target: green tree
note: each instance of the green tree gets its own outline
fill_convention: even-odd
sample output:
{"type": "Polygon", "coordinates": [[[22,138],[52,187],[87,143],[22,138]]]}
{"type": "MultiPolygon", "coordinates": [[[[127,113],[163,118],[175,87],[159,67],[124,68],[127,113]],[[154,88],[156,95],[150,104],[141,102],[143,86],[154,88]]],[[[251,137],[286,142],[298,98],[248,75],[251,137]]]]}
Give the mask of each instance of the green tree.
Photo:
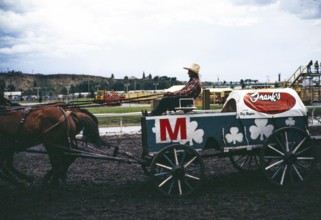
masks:
{"type": "Polygon", "coordinates": [[[147,90],[153,90],[154,88],[154,87],[153,83],[149,82],[148,82],[144,84],[144,88],[142,89],[147,90]]]}
{"type": "Polygon", "coordinates": [[[70,93],[75,93],[76,91],[76,87],[72,84],[70,87],[70,93]]]}
{"type": "Polygon", "coordinates": [[[65,87],[63,87],[60,91],[61,94],[66,95],[67,95],[67,88],[65,87]]]}
{"type": "Polygon", "coordinates": [[[245,84],[243,79],[241,79],[240,82],[241,88],[244,89],[245,88],[245,84]]]}
{"type": "Polygon", "coordinates": [[[15,86],[11,84],[9,84],[7,88],[8,91],[15,91],[15,86]]]}
{"type": "Polygon", "coordinates": [[[4,80],[0,80],[0,95],[4,95],[4,92],[6,85],[4,80]]]}
{"type": "Polygon", "coordinates": [[[123,91],[124,89],[124,84],[120,82],[115,82],[117,83],[114,83],[111,87],[112,90],[119,91],[123,91]]]}

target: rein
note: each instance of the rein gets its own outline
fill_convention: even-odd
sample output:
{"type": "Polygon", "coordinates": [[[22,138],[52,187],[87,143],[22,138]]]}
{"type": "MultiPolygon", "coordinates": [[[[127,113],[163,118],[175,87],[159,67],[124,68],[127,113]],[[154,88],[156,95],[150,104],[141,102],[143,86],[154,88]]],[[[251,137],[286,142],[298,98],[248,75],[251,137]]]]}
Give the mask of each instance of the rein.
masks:
{"type": "MultiPolygon", "coordinates": [[[[32,105],[14,106],[10,106],[6,105],[2,107],[1,105],[0,108],[0,114],[3,113],[8,113],[14,111],[21,111],[26,109],[27,108],[34,109],[47,107],[51,107],[56,105],[58,107],[79,107],[86,108],[95,107],[99,107],[106,106],[103,104],[98,104],[92,105],[93,101],[72,101],[68,103],[57,102],[42,104],[32,105]]],[[[142,101],[150,101],[163,95],[162,93],[156,93],[154,94],[136,97],[113,101],[113,100],[109,101],[110,104],[129,103],[134,103],[142,101]]]]}
{"type": "Polygon", "coordinates": [[[135,97],[131,98],[123,99],[125,101],[133,101],[131,100],[135,101],[139,101],[150,100],[154,100],[152,99],[146,99],[144,98],[156,97],[164,95],[161,93],[156,93],[154,94],[148,95],[135,97]],[[144,100],[139,100],[142,99],[144,100]]]}
{"type": "MultiPolygon", "coordinates": [[[[114,100],[107,101],[111,104],[128,103],[133,103],[143,101],[149,101],[154,100],[154,99],[163,95],[162,93],[154,93],[156,94],[142,96],[130,98],[119,100],[114,100]]],[[[84,108],[89,107],[97,107],[106,106],[103,104],[89,105],[94,102],[91,101],[73,101],[68,103],[69,104],[74,104],[78,106],[80,106],[84,108]]]]}
{"type": "MultiPolygon", "coordinates": [[[[57,107],[62,111],[63,114],[55,124],[48,128],[44,131],[43,130],[43,134],[47,133],[48,132],[57,126],[61,123],[67,120],[67,119],[70,115],[72,111],[64,111],[61,107],[57,107]]],[[[69,135],[68,136],[69,138],[69,135]]]]}

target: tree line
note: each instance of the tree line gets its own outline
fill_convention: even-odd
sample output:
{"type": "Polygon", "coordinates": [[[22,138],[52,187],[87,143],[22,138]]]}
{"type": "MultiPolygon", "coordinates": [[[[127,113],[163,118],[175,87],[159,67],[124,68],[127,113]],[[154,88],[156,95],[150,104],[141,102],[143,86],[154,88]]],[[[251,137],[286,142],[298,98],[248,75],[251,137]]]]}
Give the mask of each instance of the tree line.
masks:
{"type": "MultiPolygon", "coordinates": [[[[0,74],[4,76],[0,81],[0,93],[2,94],[6,91],[22,91],[23,95],[34,95],[38,92],[42,95],[46,95],[53,96],[60,94],[65,95],[75,93],[93,93],[97,90],[108,90],[112,91],[126,92],[134,90],[145,90],[166,89],[174,85],[181,84],[185,82],[178,81],[176,77],[160,76],[153,76],[149,73],[146,77],[144,71],[142,77],[143,78],[130,77],[126,76],[121,79],[116,79],[112,73],[110,77],[98,77],[87,75],[88,80],[81,81],[77,80],[77,74],[70,74],[74,80],[69,80],[69,82],[64,82],[65,87],[60,85],[58,89],[54,84],[60,80],[63,81],[67,80],[63,77],[56,77],[55,82],[53,81],[55,74],[51,75],[49,80],[49,75],[35,74],[31,74],[34,75],[40,76],[42,77],[33,80],[32,85],[29,85],[29,88],[25,88],[17,83],[16,84],[8,83],[5,76],[21,76],[25,75],[19,71],[11,71],[7,72],[0,72],[0,74]],[[41,90],[37,91],[37,88],[41,90]]],[[[64,75],[69,75],[67,74],[61,74],[64,75]]]]}

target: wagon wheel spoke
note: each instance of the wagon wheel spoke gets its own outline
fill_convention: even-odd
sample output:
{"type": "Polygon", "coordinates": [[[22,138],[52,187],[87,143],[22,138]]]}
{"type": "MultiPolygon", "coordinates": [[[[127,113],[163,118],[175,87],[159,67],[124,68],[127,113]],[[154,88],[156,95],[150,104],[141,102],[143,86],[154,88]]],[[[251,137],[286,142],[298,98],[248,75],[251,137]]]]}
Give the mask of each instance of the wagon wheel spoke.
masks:
{"type": "Polygon", "coordinates": [[[282,166],[278,166],[280,167],[275,171],[271,177],[271,179],[275,179],[275,178],[281,170],[282,168],[282,166]]]}
{"type": "Polygon", "coordinates": [[[196,156],[194,157],[184,165],[184,168],[187,168],[196,158],[196,156]]]}
{"type": "Polygon", "coordinates": [[[234,157],[234,161],[237,162],[245,156],[243,155],[239,155],[241,156],[236,156],[234,157]]]}
{"type": "Polygon", "coordinates": [[[309,157],[297,157],[297,160],[315,160],[315,157],[311,157],[313,156],[309,157]]]}
{"type": "Polygon", "coordinates": [[[265,142],[262,151],[261,158],[261,162],[265,176],[275,185],[280,186],[295,186],[304,183],[311,175],[314,169],[316,161],[312,142],[307,133],[302,130],[292,127],[282,128],[274,132],[265,142]]]}
{"type": "Polygon", "coordinates": [[[282,160],[280,160],[264,168],[266,169],[264,170],[268,170],[279,164],[283,162],[283,158],[282,160]]]}
{"type": "Polygon", "coordinates": [[[259,155],[258,151],[249,151],[251,152],[246,152],[246,154],[242,155],[233,155],[229,156],[231,162],[233,166],[234,167],[239,170],[243,172],[254,172],[258,170],[259,170],[260,166],[259,159],[259,155]]]}
{"type": "Polygon", "coordinates": [[[185,179],[184,182],[189,189],[192,190],[193,190],[193,188],[189,183],[189,181],[188,183],[185,179]]]}
{"type": "Polygon", "coordinates": [[[279,150],[278,150],[271,145],[270,144],[266,146],[268,146],[268,148],[269,148],[281,155],[284,156],[284,153],[279,150]]]}
{"type": "Polygon", "coordinates": [[[182,192],[182,190],[181,181],[178,179],[177,181],[179,192],[180,197],[183,193],[182,192]]]}
{"type": "Polygon", "coordinates": [[[174,153],[175,165],[176,165],[180,164],[178,163],[178,159],[177,155],[176,148],[173,149],[174,153]]]}
{"type": "Polygon", "coordinates": [[[189,174],[185,174],[185,178],[186,177],[196,180],[200,180],[200,178],[189,174]]]}
{"type": "Polygon", "coordinates": [[[259,156],[255,155],[254,156],[252,155],[251,154],[250,159],[248,166],[249,170],[251,167],[259,167],[258,158],[257,157],[259,156]],[[253,164],[252,160],[253,162],[254,160],[254,166],[253,164]]]}
{"type": "Polygon", "coordinates": [[[163,176],[168,175],[168,172],[161,172],[154,174],[154,176],[163,176]]]}
{"type": "Polygon", "coordinates": [[[302,176],[296,167],[295,164],[292,164],[292,166],[295,171],[295,172],[297,175],[301,180],[302,182],[304,180],[302,176]]]}
{"type": "Polygon", "coordinates": [[[289,146],[288,133],[286,130],[284,133],[285,137],[285,141],[286,151],[289,152],[289,146]]]}
{"type": "Polygon", "coordinates": [[[159,163],[156,163],[156,166],[167,169],[168,170],[172,170],[172,167],[167,166],[159,163]]]}
{"type": "MultiPolygon", "coordinates": [[[[305,142],[306,138],[303,138],[299,144],[296,146],[296,148],[293,150],[293,153],[296,153],[297,150],[303,145],[303,143],[305,142]]],[[[309,149],[309,148],[306,148],[306,149],[309,149]]],[[[305,150],[305,149],[304,150],[305,150]]]]}
{"type": "Polygon", "coordinates": [[[313,151],[312,146],[308,147],[306,147],[300,151],[295,154],[300,155],[301,155],[308,151],[313,151]]]}
{"type": "Polygon", "coordinates": [[[169,194],[173,193],[172,192],[172,190],[174,186],[175,181],[173,180],[172,180],[169,188],[167,192],[169,194]]]}
{"type": "Polygon", "coordinates": [[[182,157],[180,164],[180,165],[184,164],[184,163],[186,156],[186,152],[184,150],[182,157]]]}
{"type": "Polygon", "coordinates": [[[156,185],[159,191],[168,196],[184,196],[189,194],[195,191],[201,184],[204,177],[204,165],[202,159],[198,153],[193,149],[189,147],[182,145],[171,145],[161,150],[154,158],[151,165],[151,176],[155,185],[156,185]]]}
{"type": "Polygon", "coordinates": [[[248,154],[245,159],[241,165],[241,167],[244,167],[244,165],[248,160],[250,156],[248,154]]]}
{"type": "Polygon", "coordinates": [[[277,143],[282,149],[283,150],[285,150],[286,149],[283,144],[285,144],[281,141],[280,140],[276,134],[274,138],[275,139],[277,143]]]}
{"type": "Polygon", "coordinates": [[[162,182],[157,186],[161,187],[171,179],[172,179],[173,176],[171,174],[170,176],[166,178],[163,182],[162,182]]]}

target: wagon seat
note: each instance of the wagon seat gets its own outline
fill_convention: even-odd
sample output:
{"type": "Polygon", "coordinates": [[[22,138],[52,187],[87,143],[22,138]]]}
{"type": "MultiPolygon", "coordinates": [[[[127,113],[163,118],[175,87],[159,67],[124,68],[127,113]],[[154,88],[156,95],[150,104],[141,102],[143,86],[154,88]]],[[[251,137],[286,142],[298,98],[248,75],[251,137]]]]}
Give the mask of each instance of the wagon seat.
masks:
{"type": "Polygon", "coordinates": [[[179,99],[179,106],[174,109],[175,113],[177,111],[183,111],[185,113],[192,111],[196,109],[197,109],[195,104],[195,100],[199,97],[203,90],[201,89],[200,93],[195,95],[194,97],[186,98],[188,97],[184,98],[183,97],[179,99]]]}

